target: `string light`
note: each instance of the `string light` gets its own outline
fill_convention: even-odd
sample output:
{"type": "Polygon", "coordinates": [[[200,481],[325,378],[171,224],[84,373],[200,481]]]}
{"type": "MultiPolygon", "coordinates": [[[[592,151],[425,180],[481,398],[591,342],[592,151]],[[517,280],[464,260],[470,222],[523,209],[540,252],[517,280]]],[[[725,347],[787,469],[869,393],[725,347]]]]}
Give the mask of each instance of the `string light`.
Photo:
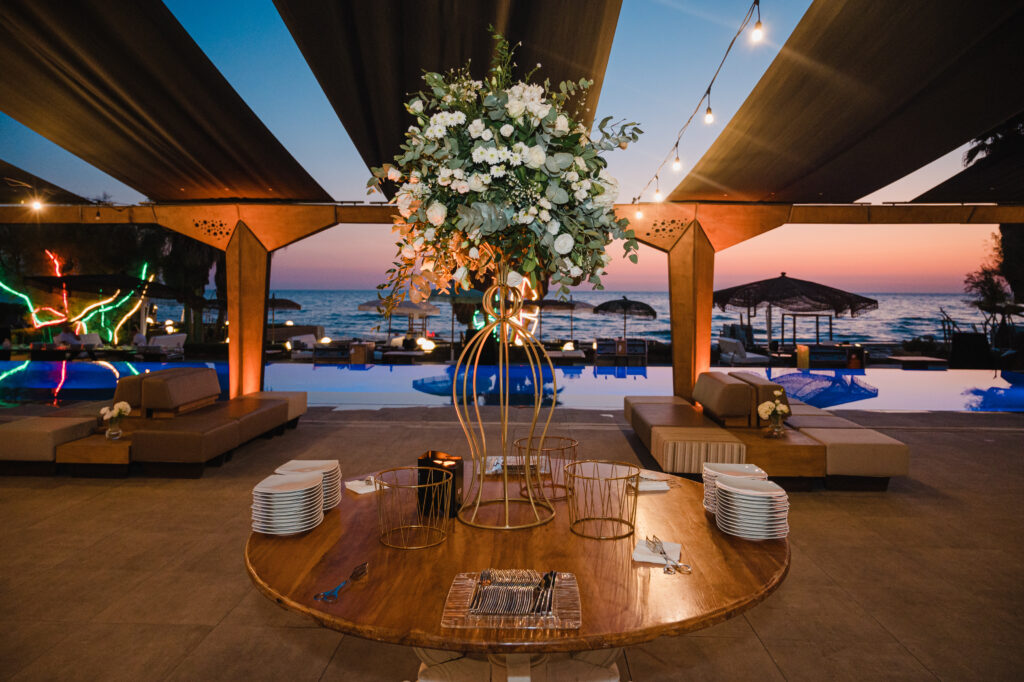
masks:
{"type": "Polygon", "coordinates": [[[656,187],[654,195],[654,201],[659,202],[663,201],[663,197],[662,193],[660,189],[660,182],[657,175],[655,179],[656,181],[656,187]]]}
{"type": "MultiPolygon", "coordinates": [[[[634,204],[638,203],[639,199],[649,189],[665,166],[671,162],[672,170],[681,170],[682,165],[679,159],[679,144],[683,135],[699,112],[704,108],[704,119],[707,124],[713,123],[714,119],[710,101],[710,92],[720,72],[738,37],[746,30],[756,13],[757,19],[751,37],[755,42],[763,38],[763,26],[761,22],[759,0],[753,0],[744,17],[737,31],[728,45],[722,58],[704,93],[696,105],[693,111],[678,132],[675,140],[668,153],[656,169],[652,176],[633,200],[634,204]]],[[[642,218],[642,212],[638,207],[636,212],[638,218],[642,218]]]]}
{"type": "Polygon", "coordinates": [[[751,38],[752,42],[760,42],[763,38],[764,34],[763,27],[760,16],[759,0],[755,0],[754,5],[757,11],[757,20],[751,33],[751,38]]]}

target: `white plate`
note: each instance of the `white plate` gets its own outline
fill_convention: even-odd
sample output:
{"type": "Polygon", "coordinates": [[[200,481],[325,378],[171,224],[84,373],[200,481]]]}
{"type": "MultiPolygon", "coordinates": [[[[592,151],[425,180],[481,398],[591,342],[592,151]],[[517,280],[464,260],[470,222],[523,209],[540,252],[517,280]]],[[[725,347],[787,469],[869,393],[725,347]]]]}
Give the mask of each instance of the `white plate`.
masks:
{"type": "Polygon", "coordinates": [[[314,472],[312,473],[284,474],[274,474],[266,478],[254,487],[254,493],[260,493],[277,494],[303,491],[315,486],[322,486],[323,477],[321,473],[314,472]]]}
{"type": "Polygon", "coordinates": [[[761,522],[760,521],[739,519],[725,515],[720,511],[715,515],[723,523],[733,527],[745,529],[772,532],[781,528],[788,528],[789,525],[786,519],[761,522]]]}
{"type": "Polygon", "coordinates": [[[703,471],[705,475],[710,473],[712,478],[721,475],[748,477],[752,476],[760,478],[766,478],[767,474],[761,468],[756,465],[748,463],[717,463],[705,462],[703,466],[703,471]]]}
{"type": "Polygon", "coordinates": [[[785,491],[777,484],[768,480],[745,478],[730,476],[718,476],[716,480],[716,486],[721,489],[743,495],[769,497],[786,497],[785,491]]]}
{"type": "Polygon", "coordinates": [[[766,532],[747,530],[720,524],[719,529],[726,533],[747,539],[761,540],[785,538],[788,534],[788,529],[777,532],[766,532]]]}
{"type": "Polygon", "coordinates": [[[763,510],[764,511],[789,511],[790,505],[786,502],[781,500],[777,501],[770,498],[761,498],[768,500],[764,502],[749,501],[748,499],[737,499],[728,497],[724,495],[721,495],[716,498],[717,504],[732,506],[753,511],[763,510]]]}
{"type": "Polygon", "coordinates": [[[305,530],[319,525],[323,519],[323,515],[319,514],[311,519],[301,522],[287,522],[277,523],[258,521],[254,520],[252,524],[253,528],[264,530],[305,530]]]}
{"type": "Polygon", "coordinates": [[[340,476],[340,468],[338,460],[291,460],[278,467],[275,472],[279,474],[304,473],[321,472],[325,479],[331,475],[340,476]]]}

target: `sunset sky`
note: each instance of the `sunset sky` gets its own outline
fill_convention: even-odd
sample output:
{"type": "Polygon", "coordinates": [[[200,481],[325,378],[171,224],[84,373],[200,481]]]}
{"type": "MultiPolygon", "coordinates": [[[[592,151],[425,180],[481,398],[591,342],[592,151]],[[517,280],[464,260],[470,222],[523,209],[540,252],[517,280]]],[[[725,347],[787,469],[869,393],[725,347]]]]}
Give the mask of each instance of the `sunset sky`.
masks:
{"type": "MultiPolygon", "coordinates": [[[[671,146],[677,131],[696,105],[748,7],[750,0],[624,0],[597,114],[638,120],[646,132],[640,142],[609,156],[610,170],[619,178],[625,202],[645,185],[671,146]]],[[[282,143],[336,200],[362,199],[368,172],[270,0],[167,0],[167,5],[223,74],[282,143]]],[[[786,226],[721,252],[716,259],[715,288],[778,275],[779,271],[860,292],[960,292],[965,272],[975,269],[988,253],[993,226],[814,226],[786,226]]],[[[380,282],[394,252],[388,226],[343,225],[274,253],[272,288],[371,288],[380,282]]],[[[663,191],[671,188],[706,150],[750,92],[809,5],[809,0],[762,1],[766,40],[756,46],[741,35],[711,93],[717,122],[710,126],[695,122],[680,141],[683,172],[662,174],[663,191]]],[[[0,113],[0,158],[88,198],[109,193],[116,202],[134,203],[145,198],[0,113]]],[[[639,266],[617,259],[609,268],[605,288],[616,290],[655,291],[667,289],[665,255],[643,247],[639,266]]],[[[906,178],[861,200],[875,202],[908,200],[960,170],[963,149],[956,149],[906,178]]]]}

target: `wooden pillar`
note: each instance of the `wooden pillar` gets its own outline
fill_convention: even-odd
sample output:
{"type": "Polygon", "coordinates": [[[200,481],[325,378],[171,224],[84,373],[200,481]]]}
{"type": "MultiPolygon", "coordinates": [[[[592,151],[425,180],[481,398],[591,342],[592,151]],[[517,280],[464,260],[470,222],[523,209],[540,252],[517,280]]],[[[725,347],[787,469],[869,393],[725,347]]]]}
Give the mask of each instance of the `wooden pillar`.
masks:
{"type": "Polygon", "coordinates": [[[230,398],[262,390],[263,383],[266,304],[269,285],[270,263],[269,253],[244,222],[239,221],[226,250],[227,282],[227,309],[229,349],[230,398]]]}
{"type": "Polygon", "coordinates": [[[672,247],[668,254],[668,261],[674,394],[686,398],[692,397],[692,390],[698,375],[710,368],[711,321],[712,315],[714,249],[699,222],[691,221],[683,234],[672,247]]]}

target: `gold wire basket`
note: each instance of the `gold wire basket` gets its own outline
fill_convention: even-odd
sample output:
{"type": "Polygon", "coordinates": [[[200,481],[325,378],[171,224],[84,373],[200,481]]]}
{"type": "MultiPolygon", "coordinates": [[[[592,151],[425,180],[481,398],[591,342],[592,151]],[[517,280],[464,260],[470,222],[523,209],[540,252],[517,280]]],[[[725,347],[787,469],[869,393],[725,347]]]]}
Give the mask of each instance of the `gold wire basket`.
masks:
{"type": "Polygon", "coordinates": [[[634,533],[637,502],[637,493],[640,471],[639,467],[627,463],[592,460],[584,460],[568,464],[564,467],[570,525],[570,530],[580,536],[595,539],[617,539],[626,537],[634,533]]]}
{"type": "MultiPolygon", "coordinates": [[[[533,478],[534,493],[552,502],[565,500],[567,496],[565,481],[565,465],[577,461],[579,442],[573,438],[562,436],[552,436],[538,437],[518,438],[514,443],[515,454],[513,461],[518,462],[533,461],[537,467],[538,475],[533,478]]],[[[525,483],[521,488],[521,495],[525,495],[525,483]]]]}
{"type": "Polygon", "coordinates": [[[384,470],[376,475],[378,513],[380,540],[386,546],[402,549],[421,549],[439,544],[447,538],[451,495],[452,476],[451,472],[431,467],[410,466],[384,470]]]}

